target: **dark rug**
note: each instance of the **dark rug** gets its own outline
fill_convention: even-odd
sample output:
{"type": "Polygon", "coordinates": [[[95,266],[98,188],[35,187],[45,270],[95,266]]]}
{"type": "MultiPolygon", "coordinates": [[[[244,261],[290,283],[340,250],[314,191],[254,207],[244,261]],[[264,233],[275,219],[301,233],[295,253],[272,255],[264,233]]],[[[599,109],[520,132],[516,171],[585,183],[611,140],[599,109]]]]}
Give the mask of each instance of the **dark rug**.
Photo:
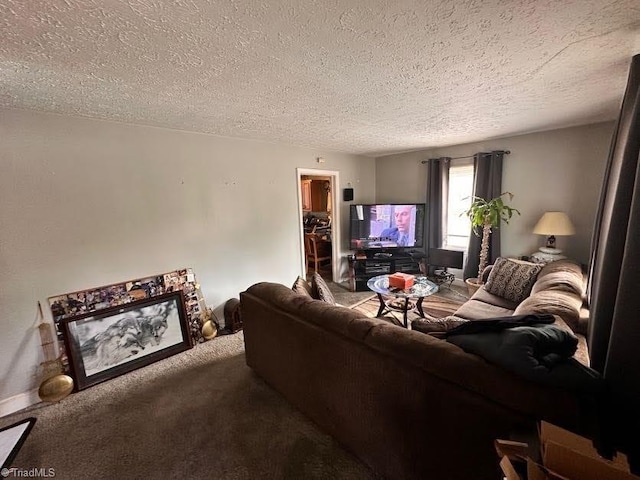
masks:
{"type": "Polygon", "coordinates": [[[190,350],[74,394],[56,404],[42,404],[0,419],[0,427],[30,416],[37,416],[37,422],[12,465],[21,469],[54,468],[56,479],[148,478],[153,479],[182,478],[205,479],[374,479],[375,475],[334,440],[320,430],[259,378],[245,365],[243,337],[242,332],[216,338],[190,350]]]}

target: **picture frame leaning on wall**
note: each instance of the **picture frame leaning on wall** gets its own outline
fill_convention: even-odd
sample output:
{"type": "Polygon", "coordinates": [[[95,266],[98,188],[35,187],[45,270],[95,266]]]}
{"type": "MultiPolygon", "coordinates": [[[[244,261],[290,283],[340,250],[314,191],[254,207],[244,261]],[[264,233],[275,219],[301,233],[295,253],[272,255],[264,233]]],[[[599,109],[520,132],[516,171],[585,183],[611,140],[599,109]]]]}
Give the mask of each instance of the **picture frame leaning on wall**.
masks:
{"type": "Polygon", "coordinates": [[[193,346],[186,312],[183,291],[176,291],[169,293],[90,313],[86,313],[62,320],[63,334],[72,376],[75,381],[76,390],[81,390],[96,384],[142,367],[186,350],[193,346]]]}

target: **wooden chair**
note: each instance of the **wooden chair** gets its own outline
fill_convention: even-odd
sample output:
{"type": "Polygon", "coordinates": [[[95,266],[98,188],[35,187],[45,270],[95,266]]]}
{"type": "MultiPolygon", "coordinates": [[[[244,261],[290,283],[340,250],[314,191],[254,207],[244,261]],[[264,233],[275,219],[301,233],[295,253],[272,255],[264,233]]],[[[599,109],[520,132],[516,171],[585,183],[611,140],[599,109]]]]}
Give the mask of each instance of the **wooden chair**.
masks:
{"type": "Polygon", "coordinates": [[[318,269],[321,268],[323,263],[328,262],[328,265],[331,265],[331,242],[321,240],[319,235],[312,233],[304,233],[306,264],[307,274],[308,274],[311,263],[315,272],[318,272],[318,269]]]}

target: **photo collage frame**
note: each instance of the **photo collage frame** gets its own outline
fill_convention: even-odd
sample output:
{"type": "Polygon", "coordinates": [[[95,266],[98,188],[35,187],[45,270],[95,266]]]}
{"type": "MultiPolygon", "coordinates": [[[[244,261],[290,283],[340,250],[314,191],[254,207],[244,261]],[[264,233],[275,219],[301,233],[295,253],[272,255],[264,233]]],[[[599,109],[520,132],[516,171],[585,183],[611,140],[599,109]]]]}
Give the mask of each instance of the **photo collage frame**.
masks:
{"type": "Polygon", "coordinates": [[[184,296],[186,313],[192,340],[194,344],[204,341],[201,330],[204,318],[207,312],[206,305],[192,268],[186,268],[165,273],[141,278],[128,281],[50,297],[48,301],[52,313],[63,366],[68,371],[68,361],[61,321],[89,313],[98,312],[105,309],[126,305],[133,302],[177,291],[182,291],[184,296]]]}

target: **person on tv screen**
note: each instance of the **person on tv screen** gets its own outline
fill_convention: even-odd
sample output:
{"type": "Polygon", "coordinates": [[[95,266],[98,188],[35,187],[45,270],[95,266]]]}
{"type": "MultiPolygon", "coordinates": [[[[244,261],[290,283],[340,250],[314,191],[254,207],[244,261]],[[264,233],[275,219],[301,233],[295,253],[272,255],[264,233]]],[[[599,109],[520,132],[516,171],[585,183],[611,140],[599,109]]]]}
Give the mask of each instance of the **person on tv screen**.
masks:
{"type": "Polygon", "coordinates": [[[412,222],[415,216],[415,206],[411,205],[397,205],[394,209],[394,213],[395,227],[387,228],[382,231],[380,235],[383,239],[387,239],[394,242],[399,246],[413,246],[415,243],[414,233],[411,228],[412,222]]]}

